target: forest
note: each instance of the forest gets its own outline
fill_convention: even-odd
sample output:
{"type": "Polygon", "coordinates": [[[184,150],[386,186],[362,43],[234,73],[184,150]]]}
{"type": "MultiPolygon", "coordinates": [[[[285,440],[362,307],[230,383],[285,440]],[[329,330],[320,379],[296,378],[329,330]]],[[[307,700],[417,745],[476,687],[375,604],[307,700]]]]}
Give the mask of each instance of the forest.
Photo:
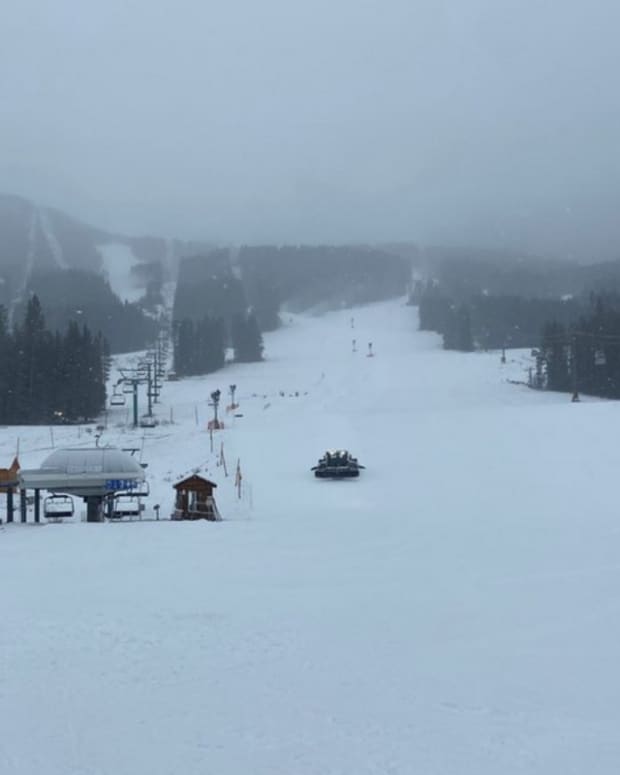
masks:
{"type": "Polygon", "coordinates": [[[9,331],[6,310],[0,306],[0,359],[5,366],[0,372],[0,424],[56,424],[93,421],[105,408],[106,386],[110,354],[108,344],[100,333],[93,334],[87,326],[71,321],[63,332],[48,328],[38,297],[34,295],[27,303],[23,319],[9,331]]]}
{"type": "Polygon", "coordinates": [[[501,263],[475,258],[458,260],[450,257],[438,261],[427,279],[418,278],[410,290],[410,303],[417,306],[420,330],[434,331],[442,335],[444,348],[464,351],[518,348],[533,348],[536,364],[529,376],[530,387],[569,392],[576,398],[580,393],[620,399],[620,262],[577,267],[569,264],[530,262],[521,259],[501,263]]]}

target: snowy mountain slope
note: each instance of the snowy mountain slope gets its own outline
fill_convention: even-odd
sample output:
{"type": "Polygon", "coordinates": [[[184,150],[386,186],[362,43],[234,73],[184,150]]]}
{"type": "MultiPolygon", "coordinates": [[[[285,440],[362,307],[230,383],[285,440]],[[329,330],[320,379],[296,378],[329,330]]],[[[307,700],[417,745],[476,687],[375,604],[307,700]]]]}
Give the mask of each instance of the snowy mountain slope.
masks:
{"type": "Polygon", "coordinates": [[[97,248],[102,257],[102,272],[108,281],[113,292],[123,301],[134,302],[139,300],[145,294],[145,288],[137,286],[135,277],[131,273],[131,269],[140,262],[129,246],[125,244],[112,242],[107,244],[101,245],[97,248]]]}
{"type": "Polygon", "coordinates": [[[79,269],[107,273],[115,291],[123,298],[132,300],[144,293],[146,283],[139,289],[135,287],[140,275],[130,275],[131,268],[137,265],[157,264],[161,267],[162,276],[167,280],[175,277],[180,256],[189,251],[199,252],[208,248],[203,244],[153,237],[136,237],[114,234],[79,221],[57,210],[39,205],[27,199],[7,194],[0,194],[0,302],[9,308],[16,305],[23,297],[33,272],[43,270],[79,269]]]}
{"type": "MultiPolygon", "coordinates": [[[[0,771],[9,775],[83,773],[252,773],[256,775],[324,773],[489,773],[616,773],[619,756],[616,651],[620,628],[615,614],[620,584],[615,486],[615,403],[599,401],[571,404],[566,396],[537,393],[508,384],[497,354],[445,353],[436,336],[417,332],[414,311],[398,302],[314,318],[293,317],[283,329],[266,336],[266,363],[234,366],[208,377],[166,383],[157,413],[175,422],[136,432],[125,427],[127,408],[111,409],[101,442],[140,447],[151,486],[148,511],[158,502],[163,516],[172,508],[172,481],[196,468],[215,478],[222,524],[153,522],[93,525],[7,526],[0,534],[0,556],[5,582],[0,601],[0,692],[6,711],[0,754],[0,771]],[[358,481],[315,481],[309,470],[325,447],[349,446],[367,467],[358,481]],[[228,418],[211,454],[206,426],[210,391],[236,383],[242,417],[228,418]],[[240,457],[244,488],[242,501],[215,459],[221,440],[230,472],[240,457]],[[364,357],[370,340],[377,357],[364,357]]],[[[52,434],[46,427],[3,430],[0,451],[8,466],[19,435],[22,466],[36,466],[51,450],[52,434]]],[[[62,428],[53,431],[55,445],[93,442],[86,429],[62,428]]]]}

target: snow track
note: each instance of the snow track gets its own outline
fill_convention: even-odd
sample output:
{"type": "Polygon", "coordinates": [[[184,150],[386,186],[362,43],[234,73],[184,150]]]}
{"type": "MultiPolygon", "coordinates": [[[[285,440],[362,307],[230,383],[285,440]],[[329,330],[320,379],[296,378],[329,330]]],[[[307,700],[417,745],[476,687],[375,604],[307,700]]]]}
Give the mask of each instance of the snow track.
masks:
{"type": "MultiPolygon", "coordinates": [[[[196,468],[215,480],[223,523],[137,523],[6,528],[0,535],[0,560],[6,585],[0,599],[0,695],[5,711],[0,756],[1,775],[244,773],[255,775],[407,775],[426,772],[447,775],[615,774],[620,757],[617,660],[620,533],[616,508],[615,403],[537,393],[505,382],[515,364],[500,365],[499,355],[445,353],[436,336],[417,332],[414,310],[397,301],[354,310],[359,353],[351,353],[350,310],[315,318],[296,317],[266,339],[266,363],[231,366],[219,373],[165,384],[156,412],[175,423],[136,432],[125,426],[127,409],[112,409],[101,441],[140,448],[152,490],[149,504],[160,503],[162,518],[172,506],[172,482],[196,468]],[[368,468],[354,481],[318,481],[309,470],[325,447],[348,446],[368,468]],[[226,430],[216,434],[213,453],[206,428],[209,392],[237,384],[241,417],[224,416],[226,430]],[[245,497],[237,502],[232,473],[240,457],[245,497]],[[215,459],[223,441],[229,477],[215,459]],[[373,341],[376,358],[365,358],[366,342],[373,341]]],[[[0,452],[9,464],[19,435],[22,466],[37,466],[49,451],[49,428],[10,428],[0,440],[0,452]]],[[[93,437],[84,429],[57,428],[55,446],[86,443],[93,437]]]]}
{"type": "Polygon", "coordinates": [[[68,269],[69,267],[65,259],[62,247],[55,234],[47,210],[40,208],[35,208],[37,214],[39,226],[46,241],[57,267],[62,270],[68,269]]]}

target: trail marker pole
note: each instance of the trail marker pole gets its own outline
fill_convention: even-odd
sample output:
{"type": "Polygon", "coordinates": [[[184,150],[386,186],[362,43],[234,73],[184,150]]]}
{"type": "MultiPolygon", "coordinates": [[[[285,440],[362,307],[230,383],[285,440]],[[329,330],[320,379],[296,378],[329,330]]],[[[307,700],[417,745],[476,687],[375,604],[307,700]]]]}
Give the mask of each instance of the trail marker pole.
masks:
{"type": "Polygon", "coordinates": [[[572,372],[573,392],[571,402],[579,402],[580,400],[578,389],[578,380],[577,357],[577,335],[576,332],[573,336],[572,345],[572,372]]]}
{"type": "Polygon", "coordinates": [[[238,499],[241,499],[241,488],[242,476],[240,466],[240,460],[238,457],[235,478],[235,485],[237,492],[238,499]]]}

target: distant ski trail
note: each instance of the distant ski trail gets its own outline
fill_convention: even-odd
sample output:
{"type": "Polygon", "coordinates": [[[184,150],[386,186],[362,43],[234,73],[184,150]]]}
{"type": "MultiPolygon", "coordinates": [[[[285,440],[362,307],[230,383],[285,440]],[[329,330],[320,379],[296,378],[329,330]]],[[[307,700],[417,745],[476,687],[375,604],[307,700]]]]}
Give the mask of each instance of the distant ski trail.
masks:
{"type": "Polygon", "coordinates": [[[55,234],[47,210],[40,208],[36,208],[36,211],[41,231],[47,242],[51,253],[58,268],[64,270],[69,268],[67,263],[61,246],[55,234]]]}
{"type": "Polygon", "coordinates": [[[7,316],[9,329],[13,329],[16,309],[25,297],[28,284],[34,264],[36,244],[36,235],[39,222],[37,212],[37,208],[33,206],[31,210],[30,221],[28,229],[28,242],[26,254],[26,260],[20,286],[10,303],[7,316]]]}

